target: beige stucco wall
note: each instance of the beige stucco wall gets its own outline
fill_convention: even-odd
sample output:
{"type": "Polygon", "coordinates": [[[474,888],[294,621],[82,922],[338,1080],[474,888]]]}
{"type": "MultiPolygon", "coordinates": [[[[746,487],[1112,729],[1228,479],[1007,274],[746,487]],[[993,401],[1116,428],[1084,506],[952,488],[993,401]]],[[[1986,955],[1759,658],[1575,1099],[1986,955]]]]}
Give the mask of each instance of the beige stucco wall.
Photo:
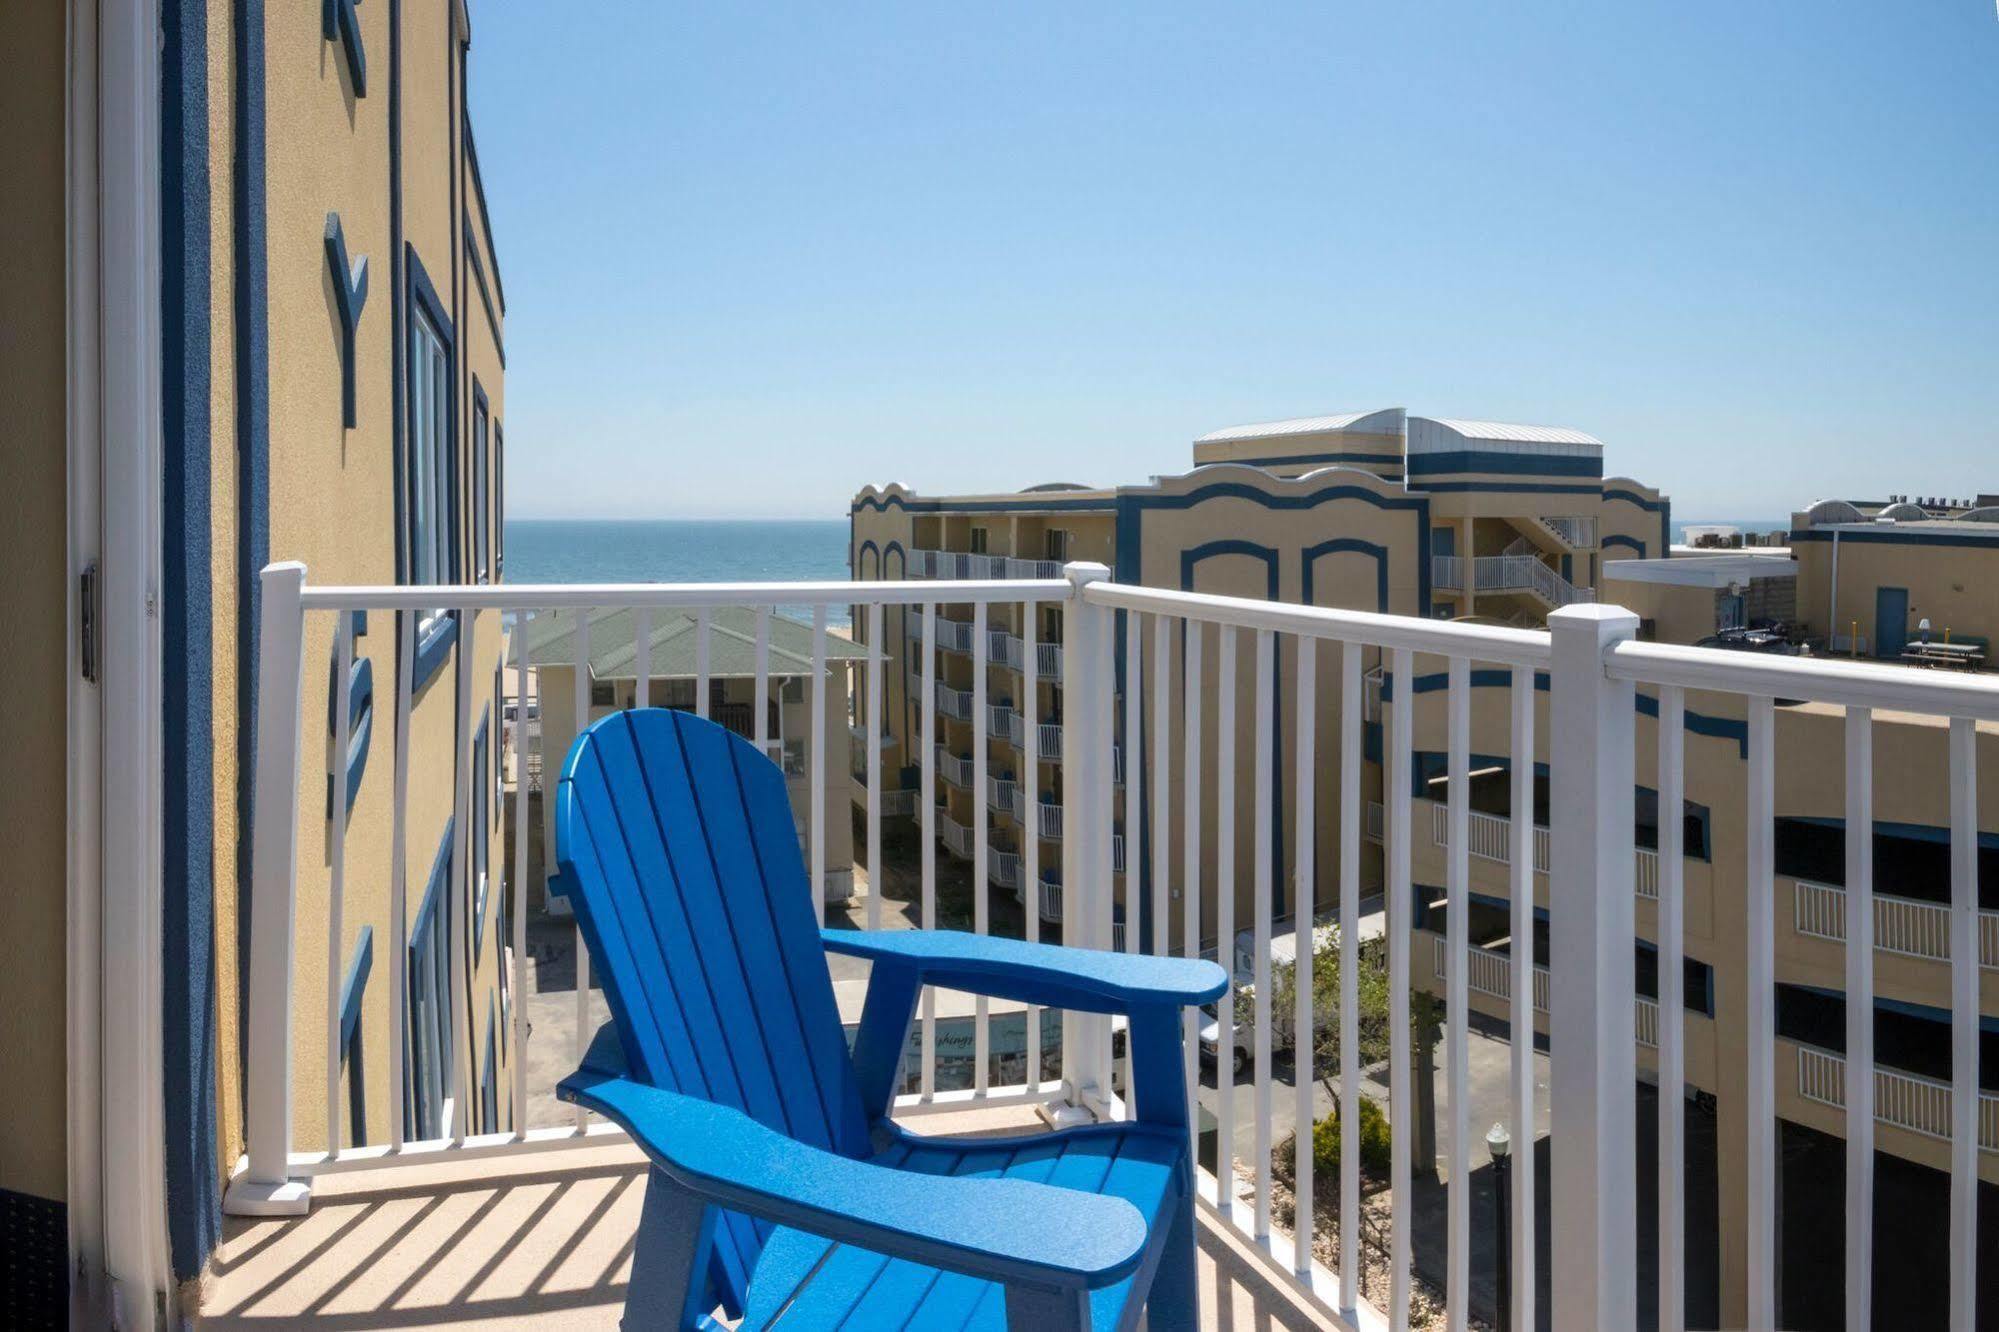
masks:
{"type": "Polygon", "coordinates": [[[0,744],[22,777],[0,803],[0,844],[7,848],[6,884],[8,963],[0,972],[0,1056],[8,1081],[0,1142],[0,1188],[57,1200],[66,1197],[65,1061],[66,833],[67,552],[65,261],[65,15],[60,4],[0,6],[0,51],[6,54],[0,82],[0,173],[7,200],[0,213],[0,376],[0,439],[5,439],[9,483],[0,489],[0,567],[5,569],[14,631],[8,657],[8,704],[0,710],[0,744]]]}
{"type": "Polygon", "coordinates": [[[1854,621],[1871,648],[1878,637],[1876,591],[1883,586],[1907,589],[1909,610],[1905,631],[1914,640],[1921,619],[1930,619],[1933,637],[1941,638],[1947,629],[1956,634],[1971,634],[1999,645],[1999,541],[1950,546],[1841,540],[1838,548],[1837,609],[1833,609],[1832,541],[1800,541],[1793,546],[1798,565],[1798,616],[1816,633],[1851,634],[1854,621]]]}

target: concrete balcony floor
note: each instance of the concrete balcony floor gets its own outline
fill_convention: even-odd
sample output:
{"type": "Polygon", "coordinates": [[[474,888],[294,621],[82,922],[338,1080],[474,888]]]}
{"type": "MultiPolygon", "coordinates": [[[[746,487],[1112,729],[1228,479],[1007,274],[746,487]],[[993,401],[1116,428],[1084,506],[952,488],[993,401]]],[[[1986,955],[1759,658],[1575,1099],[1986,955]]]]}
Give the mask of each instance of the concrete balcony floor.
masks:
{"type": "MultiPolygon", "coordinates": [[[[325,1177],[318,1182],[310,1215],[290,1221],[230,1220],[201,1292],[199,1326],[205,1329],[325,1328],[330,1330],[461,1327],[523,1329],[615,1328],[622,1309],[645,1178],[642,1154],[627,1142],[504,1158],[404,1165],[325,1177]]],[[[1199,1228],[1202,1328],[1249,1332],[1337,1326],[1305,1308],[1285,1286],[1265,1274],[1243,1240],[1207,1215],[1199,1228]]],[[[918,1119],[919,1131],[966,1134],[1034,1131],[1040,1124],[1029,1109],[991,1109],[918,1119]]]]}

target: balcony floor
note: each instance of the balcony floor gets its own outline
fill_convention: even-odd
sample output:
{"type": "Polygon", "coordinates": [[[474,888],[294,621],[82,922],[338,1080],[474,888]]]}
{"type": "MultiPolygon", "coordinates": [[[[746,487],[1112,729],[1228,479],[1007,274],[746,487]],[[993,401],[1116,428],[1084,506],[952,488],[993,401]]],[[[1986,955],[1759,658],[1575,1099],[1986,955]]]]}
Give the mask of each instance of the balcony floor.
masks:
{"type": "MultiPolygon", "coordinates": [[[[625,1291],[644,1182],[643,1157],[628,1143],[613,1143],[520,1157],[391,1167],[322,1178],[309,1216],[291,1222],[230,1219],[202,1292],[199,1325],[206,1330],[307,1326],[329,1329],[464,1327],[524,1329],[616,1328],[625,1291]]],[[[1241,1239],[1204,1215],[1199,1232],[1203,1328],[1242,1332],[1336,1326],[1302,1307],[1285,1287],[1265,1276],[1241,1239]]],[[[917,1122],[924,1131],[1009,1133],[1039,1127],[1030,1111],[1015,1108],[932,1116],[917,1122]]]]}

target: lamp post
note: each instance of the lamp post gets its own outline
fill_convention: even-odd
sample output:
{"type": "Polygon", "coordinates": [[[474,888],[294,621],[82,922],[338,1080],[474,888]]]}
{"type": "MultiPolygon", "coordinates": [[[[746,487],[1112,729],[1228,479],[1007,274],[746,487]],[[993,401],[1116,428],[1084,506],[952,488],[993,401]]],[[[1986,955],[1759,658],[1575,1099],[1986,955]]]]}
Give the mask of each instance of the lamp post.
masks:
{"type": "Polygon", "coordinates": [[[1496,1237],[1495,1266],[1495,1325],[1499,1332],[1510,1332],[1511,1309],[1509,1220],[1510,1216],[1510,1136],[1503,1124],[1495,1123],[1485,1137],[1493,1168],[1494,1230],[1496,1237]]]}

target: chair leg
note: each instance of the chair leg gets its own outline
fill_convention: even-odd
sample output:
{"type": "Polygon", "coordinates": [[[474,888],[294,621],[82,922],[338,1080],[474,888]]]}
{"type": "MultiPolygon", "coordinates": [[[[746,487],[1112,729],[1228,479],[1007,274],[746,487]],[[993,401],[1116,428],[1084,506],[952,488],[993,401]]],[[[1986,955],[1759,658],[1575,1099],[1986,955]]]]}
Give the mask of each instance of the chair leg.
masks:
{"type": "Polygon", "coordinates": [[[690,1332],[714,1326],[702,1304],[713,1248],[713,1234],[719,1213],[656,1169],[650,1172],[636,1239],[632,1272],[621,1326],[628,1332],[662,1329],[690,1332]]]}
{"type": "Polygon", "coordinates": [[[1064,1292],[1008,1286],[1004,1292],[1008,1332],[1084,1332],[1089,1326],[1089,1303],[1087,1291],[1064,1292]]]}
{"type": "Polygon", "coordinates": [[[1172,1221],[1150,1289],[1146,1308],[1147,1332],[1194,1332],[1199,1322],[1198,1259],[1196,1244],[1192,1182],[1189,1178],[1187,1189],[1172,1221]]]}

